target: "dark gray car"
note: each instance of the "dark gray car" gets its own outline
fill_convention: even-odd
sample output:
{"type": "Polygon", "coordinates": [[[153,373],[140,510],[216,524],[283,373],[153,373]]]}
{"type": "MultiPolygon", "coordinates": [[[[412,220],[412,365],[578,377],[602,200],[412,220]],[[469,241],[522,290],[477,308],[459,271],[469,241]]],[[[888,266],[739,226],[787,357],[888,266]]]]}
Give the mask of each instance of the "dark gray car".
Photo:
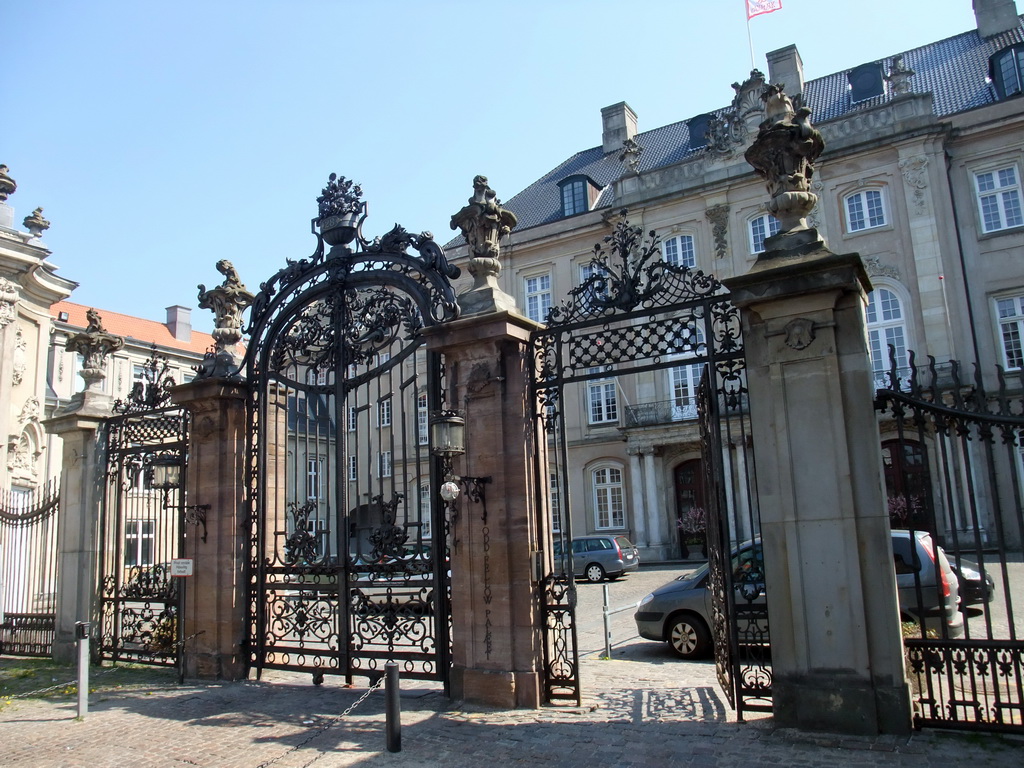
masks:
{"type": "MultiPolygon", "coordinates": [[[[942,549],[934,545],[929,533],[914,532],[915,546],[911,546],[911,531],[892,530],[892,542],[900,611],[904,620],[922,620],[926,627],[936,630],[940,635],[954,638],[963,635],[963,619],[958,609],[958,582],[942,549]]],[[[683,575],[642,598],[634,616],[639,635],[646,639],[667,642],[677,655],[684,658],[706,656],[711,650],[711,595],[708,587],[709,570],[706,564],[691,573],[683,575]]],[[[758,541],[746,543],[734,550],[731,561],[735,583],[762,593],[755,601],[763,602],[763,576],[749,578],[750,572],[761,573],[763,568],[761,545],[758,541]]],[[[737,602],[742,604],[745,600],[738,595],[737,602]]]]}
{"type": "MultiPolygon", "coordinates": [[[[572,558],[574,574],[578,577],[583,577],[591,583],[598,583],[606,578],[614,579],[639,568],[639,557],[637,549],[626,536],[609,534],[596,534],[578,537],[572,539],[572,558]]],[[[562,557],[561,541],[555,541],[555,558],[562,557]]]]}

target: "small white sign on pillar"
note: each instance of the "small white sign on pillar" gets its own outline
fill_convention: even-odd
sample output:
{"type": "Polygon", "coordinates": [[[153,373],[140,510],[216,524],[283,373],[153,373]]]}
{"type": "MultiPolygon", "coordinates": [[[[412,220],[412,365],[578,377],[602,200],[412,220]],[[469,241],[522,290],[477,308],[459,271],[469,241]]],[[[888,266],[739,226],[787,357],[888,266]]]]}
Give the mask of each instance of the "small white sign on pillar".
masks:
{"type": "Polygon", "coordinates": [[[173,577],[187,577],[193,575],[193,559],[172,559],[170,575],[173,577]]]}

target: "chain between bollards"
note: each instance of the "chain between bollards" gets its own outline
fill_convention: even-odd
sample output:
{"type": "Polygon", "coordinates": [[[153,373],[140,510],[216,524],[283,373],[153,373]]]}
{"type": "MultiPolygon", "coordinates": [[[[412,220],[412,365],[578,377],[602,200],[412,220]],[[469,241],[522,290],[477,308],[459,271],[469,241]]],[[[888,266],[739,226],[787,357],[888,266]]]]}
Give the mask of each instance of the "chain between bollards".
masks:
{"type": "Polygon", "coordinates": [[[393,753],[401,751],[400,691],[399,674],[399,668],[396,662],[391,661],[385,664],[385,675],[386,679],[385,692],[386,732],[386,747],[388,751],[393,753]]]}

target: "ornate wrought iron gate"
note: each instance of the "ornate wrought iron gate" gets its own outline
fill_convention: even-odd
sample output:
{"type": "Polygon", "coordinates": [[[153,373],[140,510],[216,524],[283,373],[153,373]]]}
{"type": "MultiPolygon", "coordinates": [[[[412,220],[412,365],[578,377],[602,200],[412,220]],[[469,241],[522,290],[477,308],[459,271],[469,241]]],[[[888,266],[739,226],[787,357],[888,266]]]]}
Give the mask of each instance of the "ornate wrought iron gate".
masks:
{"type": "Polygon", "coordinates": [[[1022,511],[1022,446],[1024,442],[1024,404],[1019,377],[1009,382],[1000,367],[997,371],[998,392],[986,392],[980,370],[967,377],[956,362],[938,366],[933,358],[919,370],[911,353],[907,370],[892,364],[887,387],[877,391],[876,406],[882,415],[882,443],[890,517],[893,528],[909,529],[911,537],[925,536],[926,557],[896,559],[901,610],[906,616],[904,639],[917,726],[1024,732],[1024,620],[1013,604],[1024,592],[1024,515],[1022,511]],[[931,544],[937,541],[958,577],[954,584],[941,567],[941,554],[931,544]]]}
{"type": "MultiPolygon", "coordinates": [[[[661,259],[658,238],[643,240],[642,229],[630,225],[624,214],[603,246],[595,246],[593,258],[583,271],[587,276],[563,304],[550,310],[546,327],[533,333],[530,347],[535,361],[533,391],[538,404],[537,457],[547,456],[548,466],[536,466],[536,477],[551,478],[551,487],[538,488],[537,509],[552,511],[537,521],[539,528],[551,530],[555,553],[546,575],[546,684],[548,699],[579,699],[578,662],[575,617],[576,590],[571,553],[572,519],[561,511],[585,506],[573,498],[573,473],[580,474],[583,468],[570,466],[569,444],[579,444],[593,425],[619,427],[628,441],[649,439],[651,421],[647,412],[668,414],[654,426],[664,434],[670,429],[675,438],[698,444],[696,383],[702,370],[714,381],[715,408],[703,411],[708,433],[718,441],[706,440],[703,453],[715,491],[717,534],[708,539],[719,578],[735,538],[758,533],[752,483],[747,478],[746,463],[729,461],[730,452],[746,447],[744,364],[738,311],[729,301],[723,285],[712,276],[661,259]],[[665,408],[635,406],[621,419],[614,393],[640,385],[654,392],[656,371],[671,373],[675,391],[665,408]]],[[[732,601],[718,606],[719,629],[735,641],[732,601]]],[[[721,679],[734,706],[731,678],[721,679]]],[[[716,651],[728,648],[716,642],[716,651]]]]}
{"type": "Polygon", "coordinates": [[[25,493],[6,491],[0,493],[0,654],[47,657],[51,655],[55,626],[56,586],[58,560],[57,539],[59,492],[58,481],[54,480],[46,485],[25,493]]]}
{"type": "Polygon", "coordinates": [[[358,231],[366,212],[363,202],[349,211],[346,225],[332,229],[324,204],[352,186],[333,177],[322,198],[318,248],[310,259],[290,263],[264,284],[252,307],[246,373],[252,385],[251,494],[252,521],[251,662],[258,672],[270,668],[311,671],[317,683],[327,674],[379,676],[388,660],[398,661],[404,677],[447,680],[450,667],[450,584],[447,526],[439,494],[439,466],[429,450],[428,415],[442,407],[442,360],[424,349],[424,328],[458,316],[450,280],[459,274],[428,235],[411,235],[399,227],[370,243],[358,231]]]}
{"type": "Polygon", "coordinates": [[[102,659],[161,665],[175,665],[180,651],[180,596],[178,580],[171,577],[171,561],[180,556],[185,535],[184,512],[186,501],[184,497],[188,416],[182,409],[167,406],[170,386],[175,383],[168,373],[166,360],[154,354],[127,400],[115,403],[115,410],[121,413],[105,422],[107,456],[105,496],[100,525],[100,619],[98,652],[102,659]],[[155,481],[155,467],[172,470],[160,488],[155,481]]]}

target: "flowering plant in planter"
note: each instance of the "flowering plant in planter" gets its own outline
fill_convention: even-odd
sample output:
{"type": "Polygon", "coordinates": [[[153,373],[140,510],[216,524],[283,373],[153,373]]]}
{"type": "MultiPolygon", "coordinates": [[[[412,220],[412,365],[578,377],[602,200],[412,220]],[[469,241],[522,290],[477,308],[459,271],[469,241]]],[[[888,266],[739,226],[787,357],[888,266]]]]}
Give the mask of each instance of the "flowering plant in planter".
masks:
{"type": "Polygon", "coordinates": [[[706,532],[706,514],[703,508],[693,506],[683,516],[678,519],[677,526],[686,536],[688,543],[700,543],[703,539],[706,532]]]}
{"type": "Polygon", "coordinates": [[[897,529],[903,529],[913,527],[917,527],[920,522],[920,516],[923,511],[923,499],[919,496],[906,496],[901,494],[888,497],[887,501],[891,527],[897,529]]]}

